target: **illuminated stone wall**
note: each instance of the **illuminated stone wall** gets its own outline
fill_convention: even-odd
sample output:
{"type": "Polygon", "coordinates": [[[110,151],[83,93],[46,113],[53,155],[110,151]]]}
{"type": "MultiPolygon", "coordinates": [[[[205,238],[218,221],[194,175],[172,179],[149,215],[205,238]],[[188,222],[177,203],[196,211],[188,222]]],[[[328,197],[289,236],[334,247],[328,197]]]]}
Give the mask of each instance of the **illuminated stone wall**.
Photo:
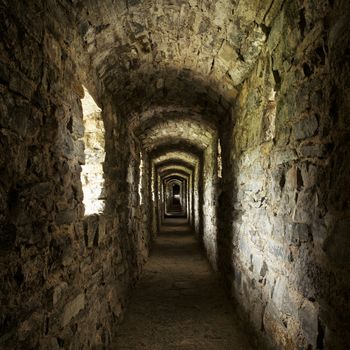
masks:
{"type": "Polygon", "coordinates": [[[348,296],[350,277],[347,269],[349,261],[349,231],[347,227],[349,211],[349,192],[343,190],[349,187],[349,147],[349,131],[346,121],[349,115],[348,88],[349,66],[341,58],[348,41],[349,25],[349,9],[336,6],[333,12],[322,3],[305,2],[305,6],[300,7],[294,2],[290,1],[285,3],[276,19],[267,26],[269,34],[261,56],[250,77],[243,85],[231,120],[227,120],[226,129],[230,123],[234,134],[224,130],[224,162],[223,233],[220,238],[221,266],[233,296],[257,332],[277,349],[345,349],[349,343],[349,331],[345,326],[349,321],[348,296]]]}

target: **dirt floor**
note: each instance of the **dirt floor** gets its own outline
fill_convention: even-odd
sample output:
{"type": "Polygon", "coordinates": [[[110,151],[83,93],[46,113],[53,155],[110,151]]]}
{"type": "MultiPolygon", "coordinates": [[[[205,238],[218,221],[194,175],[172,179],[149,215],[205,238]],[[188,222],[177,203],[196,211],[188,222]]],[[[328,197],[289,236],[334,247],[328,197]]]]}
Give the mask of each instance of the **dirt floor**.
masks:
{"type": "Polygon", "coordinates": [[[125,318],[119,329],[119,335],[113,348],[118,349],[130,349],[169,350],[173,349],[190,350],[209,350],[214,349],[247,350],[251,349],[247,337],[242,330],[232,305],[215,275],[212,271],[185,219],[168,219],[157,240],[142,277],[132,294],[130,302],[125,318]]]}

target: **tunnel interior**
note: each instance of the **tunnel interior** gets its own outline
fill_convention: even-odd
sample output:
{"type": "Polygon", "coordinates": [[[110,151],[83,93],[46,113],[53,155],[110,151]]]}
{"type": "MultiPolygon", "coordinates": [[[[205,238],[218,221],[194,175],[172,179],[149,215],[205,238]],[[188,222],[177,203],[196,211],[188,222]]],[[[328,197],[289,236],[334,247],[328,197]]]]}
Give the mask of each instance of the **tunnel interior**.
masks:
{"type": "Polygon", "coordinates": [[[173,184],[172,187],[172,202],[174,205],[179,204],[177,205],[181,205],[180,196],[180,184],[173,184]]]}
{"type": "Polygon", "coordinates": [[[223,286],[255,349],[347,349],[350,345],[350,84],[350,3],[345,0],[228,0],[84,1],[76,0],[18,1],[0,0],[0,349],[111,349],[130,304],[130,294],[141,277],[163,227],[172,220],[189,228],[223,286]]]}

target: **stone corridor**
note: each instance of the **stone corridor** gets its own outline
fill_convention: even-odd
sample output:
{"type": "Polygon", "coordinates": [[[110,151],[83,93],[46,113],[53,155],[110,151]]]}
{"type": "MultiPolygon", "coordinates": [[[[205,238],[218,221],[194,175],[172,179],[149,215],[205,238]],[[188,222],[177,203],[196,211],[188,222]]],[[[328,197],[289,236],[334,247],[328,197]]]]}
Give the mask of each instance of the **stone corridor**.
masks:
{"type": "Polygon", "coordinates": [[[240,323],[233,307],[218,280],[211,269],[204,255],[200,250],[186,219],[166,219],[147,263],[142,277],[131,296],[128,311],[118,331],[119,334],[116,343],[111,347],[115,349],[194,350],[247,350],[252,349],[249,343],[249,337],[240,323]]]}
{"type": "Polygon", "coordinates": [[[350,350],[350,0],[0,0],[0,350],[39,350],[198,349],[249,349],[275,350],[350,350]]]}

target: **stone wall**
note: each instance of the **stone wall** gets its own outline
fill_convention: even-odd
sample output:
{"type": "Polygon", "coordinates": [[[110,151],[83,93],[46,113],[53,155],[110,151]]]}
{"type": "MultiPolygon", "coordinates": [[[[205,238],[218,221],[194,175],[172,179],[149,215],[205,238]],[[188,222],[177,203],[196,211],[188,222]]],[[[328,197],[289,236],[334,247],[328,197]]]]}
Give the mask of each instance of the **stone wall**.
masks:
{"type": "MultiPolygon", "coordinates": [[[[0,281],[1,286],[0,319],[0,349],[49,349],[98,348],[110,344],[117,324],[122,318],[128,290],[138,276],[148,246],[139,244],[140,237],[129,236],[128,218],[132,205],[128,206],[127,166],[130,152],[124,146],[129,143],[124,121],[112,107],[107,94],[101,99],[102,85],[95,77],[84,54],[83,44],[73,22],[74,12],[63,4],[45,2],[45,8],[24,2],[11,2],[11,7],[2,0],[0,15],[0,109],[0,281]],[[106,134],[106,156],[104,168],[106,204],[103,214],[84,217],[83,195],[80,176],[84,155],[81,139],[84,133],[81,100],[85,83],[102,108],[106,134]],[[137,264],[130,260],[131,250],[135,256],[143,255],[137,264]]],[[[135,216],[135,225],[143,226],[144,212],[135,216]]]]}
{"type": "Polygon", "coordinates": [[[296,1],[286,1],[273,23],[266,22],[267,42],[250,78],[243,84],[233,118],[228,117],[223,132],[223,191],[220,202],[222,210],[223,227],[219,236],[220,266],[234,297],[258,335],[274,348],[285,349],[346,349],[350,341],[350,334],[345,325],[349,323],[349,229],[349,185],[349,127],[347,121],[349,114],[349,68],[348,57],[350,8],[346,1],[326,2],[305,1],[302,6],[296,1]],[[229,125],[234,132],[227,131],[229,125]]]}
{"type": "MultiPolygon", "coordinates": [[[[254,7],[251,1],[190,1],[179,10],[173,2],[153,3],[145,9],[140,1],[116,2],[89,2],[48,0],[44,2],[0,0],[0,335],[0,347],[6,349],[107,348],[126,307],[128,291],[138,277],[148,254],[151,204],[150,182],[151,162],[144,153],[143,177],[139,168],[142,145],[129,133],[128,118],[149,115],[150,120],[172,120],[159,124],[160,137],[153,131],[138,138],[150,149],[170,145],[170,135],[178,153],[183,143],[191,143],[195,134],[197,151],[205,153],[194,167],[192,179],[195,234],[204,242],[213,267],[218,266],[233,295],[257,333],[277,349],[343,349],[350,343],[349,324],[349,170],[349,34],[350,6],[346,0],[302,1],[291,0],[257,1],[254,7]],[[80,177],[84,156],[83,138],[84,130],[82,106],[84,84],[101,107],[105,134],[104,189],[105,207],[102,213],[84,217],[83,194],[80,177]],[[221,128],[223,169],[222,190],[216,180],[216,124],[221,128]],[[178,23],[182,23],[182,35],[178,35],[178,23]],[[179,117],[185,120],[180,131],[179,117]],[[139,189],[145,199],[140,204],[139,189]],[[219,119],[231,109],[232,114],[219,119]]],[[[160,176],[154,175],[162,191],[160,176]]]]}
{"type": "Polygon", "coordinates": [[[142,173],[141,172],[140,164],[141,160],[140,155],[140,150],[139,146],[135,146],[138,152],[134,152],[134,156],[137,155],[137,158],[130,157],[128,180],[129,207],[128,228],[128,237],[132,237],[130,242],[132,245],[128,252],[128,258],[133,260],[132,267],[133,265],[136,280],[142,271],[143,266],[147,259],[151,240],[151,217],[148,215],[151,210],[151,202],[149,188],[149,180],[150,182],[148,162],[147,156],[143,156],[144,159],[142,173]]]}
{"type": "Polygon", "coordinates": [[[216,271],[217,267],[217,215],[217,139],[213,138],[211,144],[204,150],[203,155],[203,202],[202,206],[203,224],[203,242],[207,256],[212,266],[216,271]]]}

